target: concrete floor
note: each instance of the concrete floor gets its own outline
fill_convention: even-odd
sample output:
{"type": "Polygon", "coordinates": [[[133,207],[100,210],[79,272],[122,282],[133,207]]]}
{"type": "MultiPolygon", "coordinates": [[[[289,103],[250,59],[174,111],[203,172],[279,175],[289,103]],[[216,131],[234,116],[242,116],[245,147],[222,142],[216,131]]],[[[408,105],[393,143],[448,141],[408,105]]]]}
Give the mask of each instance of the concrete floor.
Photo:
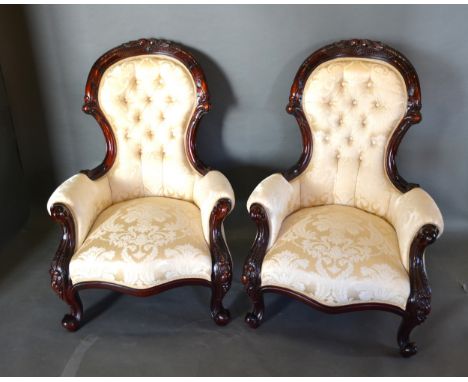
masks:
{"type": "Polygon", "coordinates": [[[461,287],[468,282],[468,235],[447,233],[428,250],[427,267],[433,291],[433,311],[426,323],[412,333],[421,351],[412,359],[404,359],[399,356],[396,344],[396,333],[400,318],[385,312],[365,312],[335,315],[327,315],[284,297],[269,295],[266,299],[266,320],[258,330],[252,330],[243,323],[243,316],[250,306],[239,281],[242,264],[254,235],[254,226],[249,221],[242,201],[225,226],[235,265],[234,283],[226,301],[234,320],[225,328],[216,327],[209,316],[209,289],[201,287],[184,287],[148,298],[137,298],[104,291],[83,291],[82,297],[88,322],[77,333],[68,333],[59,324],[67,308],[49,288],[48,266],[59,242],[60,229],[48,219],[44,207],[34,210],[24,228],[1,248],[0,291],[0,376],[289,376],[403,376],[426,375],[451,376],[468,374],[468,292],[461,287]]]}

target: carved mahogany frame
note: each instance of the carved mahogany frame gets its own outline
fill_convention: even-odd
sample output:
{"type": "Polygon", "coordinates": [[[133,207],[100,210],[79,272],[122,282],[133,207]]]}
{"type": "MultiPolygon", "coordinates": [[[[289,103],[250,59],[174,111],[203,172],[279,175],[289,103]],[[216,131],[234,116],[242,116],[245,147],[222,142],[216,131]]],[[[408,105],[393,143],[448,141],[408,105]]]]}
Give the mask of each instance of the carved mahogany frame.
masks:
{"type": "MultiPolygon", "coordinates": [[[[210,287],[212,291],[210,309],[213,320],[219,325],[226,325],[230,319],[230,312],[222,305],[222,300],[230,288],[232,279],[232,262],[230,253],[222,233],[222,224],[232,207],[231,200],[223,198],[218,200],[211,213],[209,222],[210,238],[209,246],[212,258],[212,270],[211,281],[194,278],[179,279],[146,289],[135,289],[106,282],[83,282],[73,285],[69,275],[69,263],[75,251],[76,235],[72,213],[65,205],[58,203],[51,207],[51,217],[62,226],[62,238],[58,249],[50,267],[51,285],[56,294],[69,305],[71,310],[62,320],[62,325],[71,332],[77,330],[82,323],[83,309],[79,294],[80,290],[93,288],[108,289],[136,296],[150,296],[178,286],[191,285],[200,285],[210,287]]],[[[197,156],[196,137],[198,126],[202,116],[210,110],[209,94],[204,74],[200,66],[192,55],[171,41],[155,39],[141,39],[123,44],[109,51],[100,57],[92,67],[86,84],[83,111],[96,119],[104,134],[106,145],[106,154],[102,163],[93,169],[80,171],[94,181],[107,173],[114,163],[117,151],[116,141],[111,127],[100,107],[98,99],[99,84],[104,73],[111,65],[126,58],[142,55],[166,55],[179,61],[191,72],[196,88],[197,102],[188,126],[185,138],[186,153],[190,163],[202,176],[211,170],[197,156]]]]}
{"type": "MultiPolygon", "coordinates": [[[[327,313],[339,313],[366,310],[381,310],[390,312],[403,316],[397,337],[401,354],[407,358],[417,352],[416,346],[408,339],[413,328],[425,320],[430,311],[431,292],[426,275],[424,263],[424,252],[426,247],[435,241],[438,235],[438,228],[433,225],[425,225],[418,232],[411,245],[409,269],[410,293],[405,310],[389,304],[377,303],[360,303],[336,307],[326,306],[304,295],[285,288],[261,285],[261,268],[266,252],[269,239],[269,227],[267,213],[261,204],[255,203],[250,206],[250,216],[257,226],[257,233],[249,255],[245,262],[241,281],[253,304],[253,311],[247,314],[245,318],[246,323],[253,328],[259,327],[263,319],[264,311],[263,293],[272,292],[288,296],[327,313]]],[[[295,116],[301,131],[303,148],[300,158],[294,166],[282,174],[289,181],[300,175],[307,167],[311,158],[313,143],[311,131],[302,107],[302,98],[305,85],[309,76],[320,64],[336,58],[345,57],[370,58],[384,61],[394,66],[401,74],[406,84],[408,100],[406,113],[390,138],[386,151],[385,166],[388,177],[401,192],[404,193],[419,185],[407,182],[399,175],[395,160],[399,144],[410,126],[421,121],[421,95],[418,77],[414,68],[407,58],[397,51],[382,43],[369,40],[352,39],[337,42],[319,49],[307,58],[298,70],[292,86],[286,111],[295,116]]]]}

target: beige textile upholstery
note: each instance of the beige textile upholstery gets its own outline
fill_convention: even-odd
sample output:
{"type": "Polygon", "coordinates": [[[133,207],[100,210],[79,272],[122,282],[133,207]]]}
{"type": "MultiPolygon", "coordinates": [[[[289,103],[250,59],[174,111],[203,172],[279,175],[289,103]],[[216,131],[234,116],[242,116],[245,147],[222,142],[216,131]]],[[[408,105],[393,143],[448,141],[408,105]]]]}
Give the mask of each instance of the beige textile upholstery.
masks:
{"type": "Polygon", "coordinates": [[[247,202],[247,209],[250,210],[251,205],[255,203],[261,204],[265,208],[268,218],[270,232],[268,248],[275,242],[283,221],[286,216],[297,210],[300,206],[300,183],[296,181],[289,182],[280,174],[273,174],[262,181],[255,189],[250,196],[247,202]]]}
{"type": "Polygon", "coordinates": [[[192,203],[164,197],[145,197],[115,204],[105,210],[99,215],[80,249],[75,253],[70,263],[70,276],[74,284],[85,281],[105,281],[134,288],[148,288],[180,278],[194,278],[211,279],[211,256],[202,232],[199,209],[192,203]]]}
{"type": "Polygon", "coordinates": [[[196,103],[195,85],[191,75],[184,65],[176,60],[166,56],[150,55],[127,58],[118,62],[106,70],[101,80],[99,91],[99,103],[114,132],[117,143],[117,159],[108,174],[113,202],[146,196],[166,196],[186,200],[193,200],[193,186],[199,175],[191,166],[185,152],[185,133],[196,103]]]}
{"type": "Polygon", "coordinates": [[[407,289],[410,246],[418,231],[426,224],[434,224],[443,232],[443,220],[437,205],[426,192],[418,187],[403,195],[393,184],[386,173],[384,162],[389,139],[405,114],[407,103],[406,85],[400,73],[392,66],[380,60],[357,58],[337,58],[322,63],[310,75],[303,91],[302,106],[312,133],[313,145],[310,163],[301,175],[289,182],[280,174],[275,174],[262,181],[254,190],[247,203],[248,210],[253,203],[261,204],[266,209],[270,230],[270,238],[262,271],[262,286],[266,283],[277,285],[287,276],[278,266],[281,256],[284,261],[290,256],[296,270],[290,276],[289,288],[309,295],[326,305],[343,305],[363,301],[379,301],[403,307],[408,295],[407,289]],[[333,213],[338,228],[343,220],[357,221],[380,232],[388,243],[393,242],[387,247],[371,246],[361,237],[369,232],[356,235],[331,229],[324,234],[328,241],[335,235],[338,242],[344,237],[356,247],[343,247],[335,255],[341,258],[342,268],[353,269],[352,274],[343,278],[341,273],[335,275],[329,269],[321,273],[317,271],[319,254],[332,263],[332,254],[316,243],[308,250],[301,246],[305,240],[293,230],[308,227],[306,232],[316,236],[326,211],[333,213]],[[378,251],[368,258],[377,263],[372,267],[359,253],[370,249],[378,251]],[[340,206],[349,206],[354,212],[340,214],[334,209],[340,206]],[[378,280],[392,280],[391,290],[385,289],[378,280]],[[305,220],[302,225],[294,220],[302,216],[305,220]],[[280,252],[295,254],[279,256],[280,252]],[[355,260],[363,266],[356,267],[355,260]],[[400,267],[395,264],[398,259],[400,267]]]}
{"type": "Polygon", "coordinates": [[[198,179],[195,184],[193,192],[194,202],[200,209],[202,221],[203,231],[205,238],[208,243],[210,242],[209,233],[209,221],[211,213],[218,200],[225,198],[231,200],[231,211],[234,207],[235,203],[234,192],[229,182],[225,176],[218,171],[210,171],[203,177],[198,179]]]}
{"type": "Polygon", "coordinates": [[[53,205],[57,203],[64,204],[72,212],[75,227],[76,243],[76,249],[80,247],[86,237],[98,214],[112,203],[110,187],[106,175],[98,180],[93,181],[83,174],[77,174],[67,180],[56,189],[49,199],[47,206],[49,214],[53,205]]]}
{"type": "Polygon", "coordinates": [[[105,175],[94,181],[82,174],[75,175],[58,187],[48,202],[48,212],[57,203],[64,203],[72,213],[76,230],[76,251],[70,264],[70,273],[73,283],[88,281],[107,281],[134,288],[146,288],[175,279],[192,277],[211,280],[211,266],[209,221],[212,210],[219,199],[228,198],[234,208],[234,195],[231,185],[224,175],[217,171],[211,171],[203,176],[194,169],[188,159],[185,146],[187,129],[197,103],[196,88],[191,74],[181,62],[166,55],[141,55],[121,60],[108,68],[102,75],[98,94],[99,104],[116,137],[117,151],[115,162],[105,175]]]}
{"type": "Polygon", "coordinates": [[[401,195],[393,201],[389,208],[388,220],[394,226],[398,236],[400,252],[402,261],[406,269],[409,269],[409,253],[411,244],[420,228],[427,224],[434,224],[439,230],[439,235],[443,232],[444,226],[443,218],[439,209],[434,201],[425,191],[420,188],[415,188],[410,191],[401,195]]]}
{"type": "Polygon", "coordinates": [[[312,131],[314,144],[311,162],[301,177],[301,206],[310,206],[326,204],[338,204],[354,206],[381,216],[386,216],[389,204],[399,193],[388,178],[385,172],[383,160],[387,144],[391,134],[398,125],[406,110],[407,96],[404,80],[396,69],[382,61],[363,59],[342,58],[328,61],[316,68],[306,82],[303,99],[303,106],[305,114],[312,131]]]}
{"type": "Polygon", "coordinates": [[[377,302],[390,303],[404,309],[409,295],[409,279],[400,259],[397,236],[392,226],[381,218],[356,208],[336,205],[300,209],[285,219],[276,242],[267,254],[264,260],[261,274],[262,286],[271,285],[285,287],[292,289],[328,306],[333,306],[363,302],[377,302]]]}

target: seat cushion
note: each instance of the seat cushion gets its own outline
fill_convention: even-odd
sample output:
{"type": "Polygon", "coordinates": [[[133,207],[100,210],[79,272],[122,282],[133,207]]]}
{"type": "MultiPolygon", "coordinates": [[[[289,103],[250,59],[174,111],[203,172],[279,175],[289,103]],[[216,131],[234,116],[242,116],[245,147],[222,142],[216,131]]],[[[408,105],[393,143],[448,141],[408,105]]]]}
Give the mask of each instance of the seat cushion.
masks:
{"type": "Polygon", "coordinates": [[[410,290],[409,277],[401,261],[396,233],[392,226],[382,218],[353,207],[333,205],[302,209],[286,218],[283,223],[277,240],[265,257],[261,272],[262,286],[278,286],[291,289],[328,306],[337,306],[368,302],[377,302],[390,304],[405,309],[410,290]]]}
{"type": "Polygon", "coordinates": [[[211,279],[211,256],[202,232],[200,211],[193,203],[164,197],[145,197],[115,204],[106,209],[98,216],[85,241],[71,259],[70,268],[70,276],[73,284],[86,281],[103,281],[140,289],[151,287],[177,279],[190,278],[211,279]]]}

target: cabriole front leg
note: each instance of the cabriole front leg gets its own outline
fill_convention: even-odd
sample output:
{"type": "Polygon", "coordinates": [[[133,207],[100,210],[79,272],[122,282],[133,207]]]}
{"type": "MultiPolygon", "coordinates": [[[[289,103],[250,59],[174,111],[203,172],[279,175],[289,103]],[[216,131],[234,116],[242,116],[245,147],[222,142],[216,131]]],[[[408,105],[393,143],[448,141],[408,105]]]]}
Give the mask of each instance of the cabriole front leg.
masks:
{"type": "Polygon", "coordinates": [[[80,326],[83,314],[82,304],[77,291],[73,289],[72,283],[69,277],[69,264],[75,248],[75,229],[72,215],[69,209],[64,204],[55,204],[51,210],[51,217],[60,224],[62,228],[62,238],[59,247],[53,260],[49,271],[51,278],[51,286],[58,296],[70,306],[70,314],[66,314],[62,320],[63,327],[70,331],[76,331],[80,326]]]}
{"type": "Polygon", "coordinates": [[[231,203],[229,199],[220,199],[213,209],[210,218],[210,249],[213,261],[212,276],[212,293],[210,311],[211,309],[211,315],[216,324],[222,326],[226,325],[230,320],[230,312],[223,305],[223,301],[224,297],[230,289],[232,281],[232,261],[229,249],[224,238],[223,229],[223,222],[225,218],[229,213],[231,209],[231,203]]]}
{"type": "Polygon", "coordinates": [[[250,208],[250,218],[255,221],[257,228],[257,233],[248,258],[246,260],[241,280],[247,294],[251,300],[253,305],[253,311],[246,314],[245,321],[251,328],[257,328],[262,322],[264,314],[264,306],[263,293],[261,289],[261,268],[268,244],[269,236],[269,229],[266,211],[262,205],[255,203],[250,208]]]}
{"type": "Polygon", "coordinates": [[[436,240],[439,232],[436,226],[429,224],[421,228],[412,243],[410,251],[410,262],[409,266],[410,286],[411,290],[407,303],[405,314],[399,329],[397,338],[400,349],[400,352],[403,357],[409,357],[417,353],[418,349],[415,343],[410,341],[410,335],[413,329],[425,321],[431,310],[431,290],[429,285],[425,268],[424,257],[425,248],[436,240]]]}

